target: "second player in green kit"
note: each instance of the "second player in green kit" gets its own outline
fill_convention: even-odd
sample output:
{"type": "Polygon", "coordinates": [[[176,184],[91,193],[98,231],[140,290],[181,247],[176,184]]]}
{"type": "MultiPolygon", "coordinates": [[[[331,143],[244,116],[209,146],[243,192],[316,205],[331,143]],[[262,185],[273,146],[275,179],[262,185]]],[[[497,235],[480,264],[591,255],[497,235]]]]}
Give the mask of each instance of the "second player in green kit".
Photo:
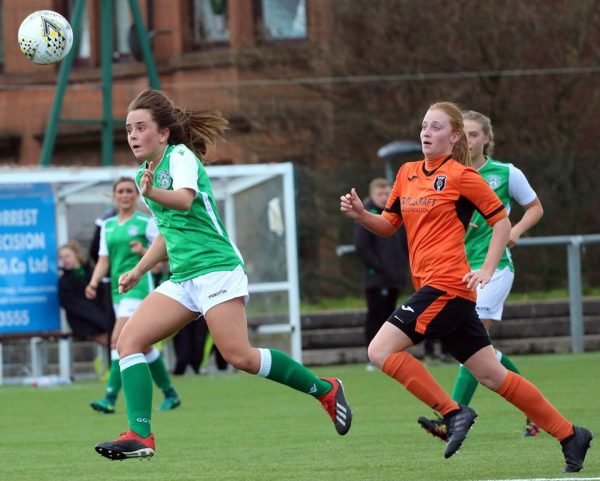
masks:
{"type": "MultiPolygon", "coordinates": [[[[91,407],[98,412],[114,413],[116,400],[121,387],[121,376],[119,366],[119,357],[116,347],[121,331],[129,318],[154,287],[150,273],[142,277],[137,285],[126,293],[119,292],[118,283],[119,276],[134,267],[158,234],[155,222],[151,216],[137,210],[138,192],[133,178],[123,177],[116,180],[113,186],[113,196],[117,211],[116,215],[105,220],[101,229],[98,261],[91,279],[86,289],[86,295],[90,298],[95,297],[98,284],[105,275],[110,272],[112,297],[116,320],[111,340],[111,364],[104,397],[91,403],[91,407]]],[[[143,352],[149,364],[154,381],[164,394],[164,399],[158,409],[163,411],[177,408],[181,402],[174,388],[160,353],[156,347],[148,346],[143,352]]]]}

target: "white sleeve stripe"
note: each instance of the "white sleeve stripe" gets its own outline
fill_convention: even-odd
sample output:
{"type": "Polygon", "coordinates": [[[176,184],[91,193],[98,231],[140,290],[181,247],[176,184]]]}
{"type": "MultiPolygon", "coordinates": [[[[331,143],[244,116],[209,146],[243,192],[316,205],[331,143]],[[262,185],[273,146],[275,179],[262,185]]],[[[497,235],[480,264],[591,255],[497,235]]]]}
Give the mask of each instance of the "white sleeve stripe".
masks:
{"type": "Polygon", "coordinates": [[[200,192],[203,200],[204,205],[208,215],[210,218],[215,228],[220,235],[224,235],[219,223],[210,203],[209,195],[205,192],[200,192]]]}
{"type": "Polygon", "coordinates": [[[107,245],[105,226],[106,228],[106,223],[103,223],[101,227],[100,234],[99,244],[98,255],[101,256],[108,256],[109,254],[108,243],[107,245]]]}
{"type": "Polygon", "coordinates": [[[153,218],[150,217],[146,219],[147,224],[146,225],[145,235],[147,240],[150,244],[154,241],[159,234],[159,232],[156,223],[153,218]]]}

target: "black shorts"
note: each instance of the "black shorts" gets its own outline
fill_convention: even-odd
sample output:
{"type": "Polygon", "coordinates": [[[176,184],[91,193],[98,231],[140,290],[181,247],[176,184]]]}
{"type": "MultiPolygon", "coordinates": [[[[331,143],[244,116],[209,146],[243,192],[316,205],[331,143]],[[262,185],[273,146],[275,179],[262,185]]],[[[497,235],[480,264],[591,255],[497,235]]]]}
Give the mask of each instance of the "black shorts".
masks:
{"type": "Polygon", "coordinates": [[[432,287],[426,286],[416,292],[397,309],[387,320],[401,330],[412,340],[415,345],[427,338],[440,339],[445,350],[462,364],[481,348],[491,345],[490,337],[475,311],[475,302],[453,295],[432,287]]]}

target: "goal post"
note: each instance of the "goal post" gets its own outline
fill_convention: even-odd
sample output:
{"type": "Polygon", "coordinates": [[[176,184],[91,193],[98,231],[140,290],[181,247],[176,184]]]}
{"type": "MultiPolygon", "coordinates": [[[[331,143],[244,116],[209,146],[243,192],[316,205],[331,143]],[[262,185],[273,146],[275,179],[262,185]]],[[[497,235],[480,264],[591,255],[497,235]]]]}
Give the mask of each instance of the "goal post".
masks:
{"type": "MultiPolygon", "coordinates": [[[[296,361],[302,362],[302,353],[294,175],[293,164],[289,163],[206,166],[220,213],[232,240],[239,248],[247,268],[251,298],[247,310],[250,333],[262,336],[278,335],[283,339],[284,347],[296,361]]],[[[36,167],[0,168],[0,190],[10,188],[14,190],[16,185],[50,184],[54,193],[56,220],[56,248],[71,239],[77,239],[84,243],[92,237],[95,219],[112,204],[112,183],[120,176],[134,176],[137,167],[36,167]]],[[[61,366],[70,364],[70,351],[61,348],[59,353],[61,366]]],[[[61,329],[68,329],[63,317],[61,329]]],[[[0,196],[0,211],[4,208],[0,196]]]]}

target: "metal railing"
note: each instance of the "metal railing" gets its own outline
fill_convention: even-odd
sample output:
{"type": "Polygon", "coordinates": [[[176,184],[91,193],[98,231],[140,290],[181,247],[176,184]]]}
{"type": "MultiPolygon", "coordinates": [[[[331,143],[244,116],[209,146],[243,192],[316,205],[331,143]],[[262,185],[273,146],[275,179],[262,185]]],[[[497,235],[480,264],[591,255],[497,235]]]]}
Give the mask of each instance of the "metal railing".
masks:
{"type": "MultiPolygon", "coordinates": [[[[567,257],[568,279],[569,302],[571,347],[572,351],[577,353],[584,352],[584,337],[582,292],[581,271],[581,250],[584,245],[600,243],[600,234],[590,234],[586,235],[566,235],[552,236],[530,237],[521,238],[516,247],[545,246],[566,245],[567,249],[567,257]]],[[[336,255],[341,256],[356,252],[353,244],[336,246],[336,255]]]]}

